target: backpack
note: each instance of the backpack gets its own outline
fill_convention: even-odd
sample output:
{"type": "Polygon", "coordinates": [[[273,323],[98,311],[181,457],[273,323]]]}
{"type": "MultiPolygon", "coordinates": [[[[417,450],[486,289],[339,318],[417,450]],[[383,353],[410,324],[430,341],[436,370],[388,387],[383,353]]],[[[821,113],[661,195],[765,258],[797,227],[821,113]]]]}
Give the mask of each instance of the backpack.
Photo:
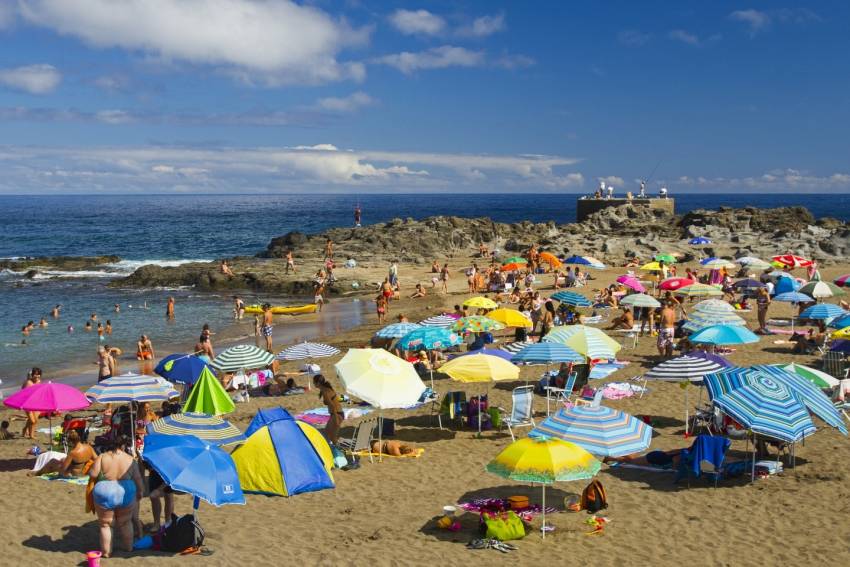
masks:
{"type": "Polygon", "coordinates": [[[582,493],[580,503],[581,509],[587,510],[588,513],[594,513],[608,507],[606,492],[600,481],[594,480],[586,486],[582,493]]]}
{"type": "Polygon", "coordinates": [[[190,548],[197,548],[203,545],[205,537],[204,531],[193,515],[189,514],[178,517],[172,513],[172,521],[167,527],[163,529],[160,546],[163,551],[180,552],[190,548]]]}

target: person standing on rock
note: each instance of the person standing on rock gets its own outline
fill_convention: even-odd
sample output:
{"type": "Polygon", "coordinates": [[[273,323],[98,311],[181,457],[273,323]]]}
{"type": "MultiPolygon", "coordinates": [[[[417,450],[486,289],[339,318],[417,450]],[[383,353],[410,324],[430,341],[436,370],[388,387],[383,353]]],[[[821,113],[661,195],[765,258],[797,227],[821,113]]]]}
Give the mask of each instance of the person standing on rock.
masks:
{"type": "Polygon", "coordinates": [[[326,241],[325,250],[325,258],[326,260],[331,259],[333,259],[333,253],[334,243],[332,239],[328,238],[326,241]]]}
{"type": "Polygon", "coordinates": [[[272,337],[273,327],[273,315],[270,304],[267,303],[262,306],[263,312],[263,324],[261,328],[261,334],[265,339],[266,349],[269,353],[273,353],[273,341],[272,337]]]}
{"type": "Polygon", "coordinates": [[[291,249],[287,251],[286,258],[286,263],[285,274],[289,274],[290,268],[291,268],[293,273],[297,275],[297,271],[295,267],[293,254],[291,249]]]}
{"type": "Polygon", "coordinates": [[[354,210],[354,221],[355,227],[360,227],[361,225],[361,219],[362,213],[361,209],[359,205],[356,205],[355,209],[354,210]]]}

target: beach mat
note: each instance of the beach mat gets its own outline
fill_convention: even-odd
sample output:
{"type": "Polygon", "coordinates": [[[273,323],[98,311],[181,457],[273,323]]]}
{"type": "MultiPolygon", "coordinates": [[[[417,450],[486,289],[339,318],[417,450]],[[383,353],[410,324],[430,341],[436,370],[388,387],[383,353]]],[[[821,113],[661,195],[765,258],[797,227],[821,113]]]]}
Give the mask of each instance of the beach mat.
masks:
{"type": "Polygon", "coordinates": [[[354,453],[355,455],[360,456],[377,458],[381,457],[390,458],[419,458],[424,454],[425,450],[424,448],[417,448],[415,452],[409,454],[397,456],[379,453],[375,453],[370,451],[359,451],[354,453]]]}
{"type": "Polygon", "coordinates": [[[59,478],[58,473],[51,473],[37,477],[49,481],[59,481],[64,482],[75,485],[83,486],[87,486],[89,481],[89,476],[81,477],[72,477],[68,478],[60,477],[59,478]]]}
{"type": "Polygon", "coordinates": [[[628,463],[613,462],[608,464],[610,468],[623,468],[635,470],[639,470],[653,472],[675,472],[675,468],[665,468],[655,467],[644,465],[639,465],[628,463]]]}

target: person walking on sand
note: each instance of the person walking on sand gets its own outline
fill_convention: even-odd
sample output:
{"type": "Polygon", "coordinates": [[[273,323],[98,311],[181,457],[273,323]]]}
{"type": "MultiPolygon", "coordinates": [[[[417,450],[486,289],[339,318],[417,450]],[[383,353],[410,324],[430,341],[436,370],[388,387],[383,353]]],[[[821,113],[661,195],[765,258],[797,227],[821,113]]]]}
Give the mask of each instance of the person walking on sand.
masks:
{"type": "Polygon", "coordinates": [[[261,328],[261,334],[265,339],[266,349],[269,353],[273,353],[273,340],[272,336],[273,330],[273,315],[270,304],[266,303],[262,305],[263,313],[263,324],[261,328]]]}
{"type": "Polygon", "coordinates": [[[285,258],[286,262],[285,274],[289,274],[290,268],[294,274],[297,274],[297,271],[295,267],[293,254],[291,249],[287,251],[285,258]]]}
{"type": "Polygon", "coordinates": [[[333,259],[334,250],[334,243],[332,239],[328,238],[325,245],[325,260],[333,259]]]}
{"type": "Polygon", "coordinates": [[[108,345],[104,345],[98,348],[98,382],[111,378],[115,372],[116,364],[111,351],[108,345]]]}
{"type": "Polygon", "coordinates": [[[440,271],[439,278],[441,282],[443,291],[444,294],[448,294],[448,289],[449,271],[448,264],[446,261],[440,271]]]}
{"type": "Polygon", "coordinates": [[[166,316],[168,320],[175,320],[175,311],[174,313],[175,302],[174,297],[168,297],[166,311],[166,316]]]}
{"type": "Polygon", "coordinates": [[[325,278],[318,278],[314,283],[314,303],[316,304],[318,312],[321,312],[324,304],[324,298],[323,296],[325,288],[325,278]]]}
{"type": "MultiPolygon", "coordinates": [[[[35,428],[37,424],[39,412],[35,411],[26,411],[27,416],[25,424],[22,430],[22,436],[23,438],[35,440],[35,428]]],[[[29,373],[21,388],[22,390],[40,383],[41,382],[42,372],[40,368],[34,367],[29,373]]]]}
{"type": "Polygon", "coordinates": [[[236,320],[242,320],[244,316],[245,310],[245,304],[243,300],[242,300],[240,296],[234,296],[234,316],[236,320]]]}
{"type": "Polygon", "coordinates": [[[378,295],[376,299],[376,306],[378,322],[380,324],[384,324],[386,320],[386,317],[388,301],[385,295],[383,293],[378,295]]]}
{"type": "Polygon", "coordinates": [[[659,353],[662,357],[668,358],[672,356],[673,352],[673,341],[675,333],[676,313],[672,302],[666,302],[660,314],[658,331],[657,346],[659,353]]]}

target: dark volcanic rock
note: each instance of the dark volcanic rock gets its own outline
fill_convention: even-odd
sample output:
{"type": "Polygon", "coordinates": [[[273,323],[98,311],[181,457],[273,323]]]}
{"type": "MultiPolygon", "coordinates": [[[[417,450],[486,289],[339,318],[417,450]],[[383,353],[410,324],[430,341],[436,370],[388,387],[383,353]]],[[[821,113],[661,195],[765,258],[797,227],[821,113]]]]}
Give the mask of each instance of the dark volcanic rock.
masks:
{"type": "Polygon", "coordinates": [[[105,256],[50,256],[0,260],[0,269],[9,269],[15,271],[19,271],[34,268],[47,268],[55,270],[76,271],[90,269],[113,263],[119,262],[122,258],[112,255],[105,256]]]}

